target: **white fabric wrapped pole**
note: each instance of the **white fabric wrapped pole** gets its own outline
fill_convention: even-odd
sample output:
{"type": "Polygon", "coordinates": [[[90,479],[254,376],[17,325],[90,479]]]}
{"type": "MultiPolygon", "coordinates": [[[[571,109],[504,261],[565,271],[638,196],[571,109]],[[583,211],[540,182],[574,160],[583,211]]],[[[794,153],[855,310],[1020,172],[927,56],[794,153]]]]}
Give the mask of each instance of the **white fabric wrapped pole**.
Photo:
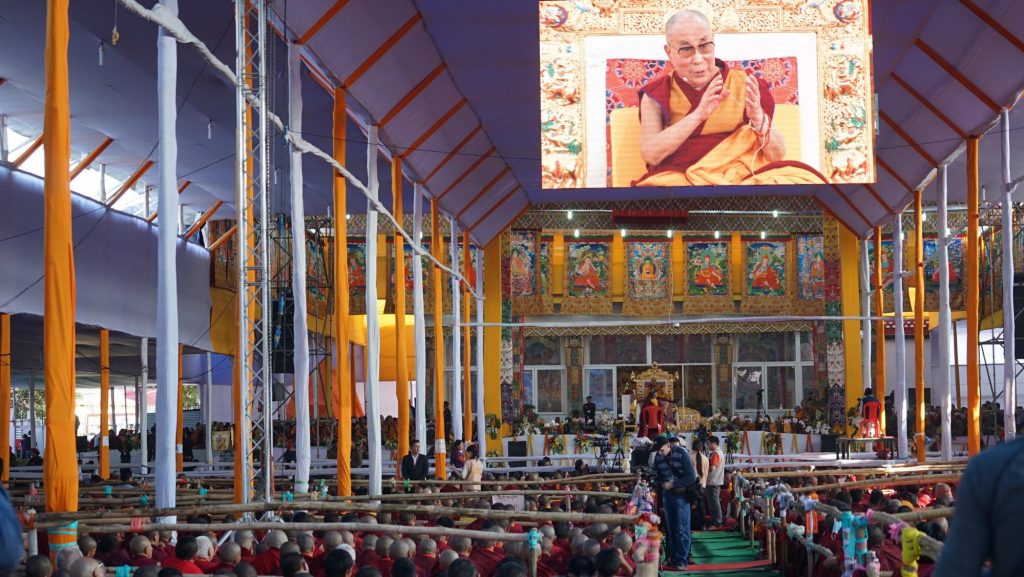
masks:
{"type": "Polygon", "coordinates": [[[897,429],[897,448],[898,458],[905,460],[908,456],[907,425],[906,370],[905,333],[903,310],[903,242],[902,213],[897,213],[894,217],[893,238],[894,284],[893,299],[894,303],[896,380],[894,388],[897,429]]]}
{"type": "Polygon", "coordinates": [[[1005,441],[1013,440],[1016,433],[1015,408],[1017,404],[1016,392],[1015,309],[1013,299],[1014,276],[1013,209],[1012,197],[1015,189],[1011,173],[1011,162],[1009,113],[1008,109],[1003,109],[1001,119],[1003,174],[1004,187],[1002,203],[1002,267],[1004,342],[1004,419],[1005,441]]]}
{"type": "MultiPolygon", "coordinates": [[[[464,439],[463,424],[463,401],[462,396],[463,388],[460,383],[462,379],[462,356],[461,345],[462,341],[461,328],[461,291],[458,277],[452,276],[451,280],[452,302],[452,331],[451,350],[452,366],[451,397],[452,431],[454,440],[464,439]]],[[[450,244],[451,264],[452,269],[461,272],[459,265],[459,230],[458,223],[455,217],[450,217],[451,240],[450,244]]],[[[466,399],[467,404],[470,399],[466,399]]]]}
{"type": "MultiPolygon", "coordinates": [[[[415,405],[415,438],[421,441],[421,451],[425,452],[427,432],[426,421],[426,346],[423,275],[422,257],[414,253],[412,260],[413,276],[414,339],[416,400],[415,405]]],[[[423,199],[423,186],[417,182],[414,186],[413,228],[413,237],[418,244],[422,241],[423,199]]]]}
{"type": "MultiPolygon", "coordinates": [[[[177,54],[177,41],[161,27],[158,31],[158,64],[157,77],[159,153],[158,162],[157,210],[162,217],[158,225],[157,282],[157,366],[155,499],[157,508],[172,508],[176,506],[176,454],[178,422],[178,359],[179,351],[176,253],[179,223],[174,220],[179,214],[176,168],[177,162],[176,110],[177,54]]],[[[160,4],[173,15],[178,12],[178,0],[160,0],[160,4]]],[[[158,522],[174,524],[178,519],[172,515],[160,518],[158,522]]]]}
{"type": "Polygon", "coordinates": [[[148,338],[144,336],[141,340],[141,348],[140,352],[141,360],[141,370],[139,387],[137,393],[137,405],[139,413],[140,445],[141,454],[140,457],[140,474],[148,474],[148,375],[149,371],[148,364],[148,338]]]}
{"type": "Polygon", "coordinates": [[[939,176],[937,206],[938,250],[940,279],[939,280],[938,359],[937,363],[939,366],[937,387],[933,388],[933,393],[938,392],[941,415],[941,446],[943,461],[949,462],[952,457],[950,367],[949,356],[951,321],[949,282],[949,275],[947,199],[947,165],[942,165],[939,169],[939,176]]]}
{"type": "Polygon", "coordinates": [[[872,322],[869,318],[871,314],[871,304],[870,300],[872,293],[870,283],[871,276],[869,271],[868,250],[869,240],[865,239],[858,243],[860,247],[860,294],[861,314],[865,317],[862,321],[862,377],[863,389],[872,388],[872,322]]]}
{"type": "Polygon", "coordinates": [[[371,125],[368,131],[367,164],[368,181],[371,201],[367,205],[365,258],[366,276],[366,297],[367,361],[365,380],[365,395],[367,426],[367,441],[369,456],[369,495],[380,495],[382,491],[382,460],[379,399],[380,323],[377,301],[377,245],[378,215],[373,201],[377,201],[379,185],[377,164],[378,152],[378,127],[371,125]]]}
{"type": "MultiPolygon", "coordinates": [[[[296,431],[296,445],[295,494],[307,493],[311,458],[309,402],[309,351],[307,319],[306,260],[306,236],[303,191],[302,154],[291,144],[290,149],[290,170],[292,249],[292,277],[294,349],[293,361],[294,367],[294,392],[296,431]]],[[[302,134],[301,63],[299,46],[289,43],[288,60],[289,116],[289,131],[302,134]]]]}
{"type": "MultiPolygon", "coordinates": [[[[486,422],[484,396],[484,327],[477,327],[476,338],[476,381],[475,410],[477,421],[477,438],[481,445],[480,456],[483,461],[486,456],[486,422]]],[[[484,267],[483,249],[477,246],[476,255],[476,310],[477,322],[482,324],[484,320],[484,301],[483,297],[484,267]]]]}

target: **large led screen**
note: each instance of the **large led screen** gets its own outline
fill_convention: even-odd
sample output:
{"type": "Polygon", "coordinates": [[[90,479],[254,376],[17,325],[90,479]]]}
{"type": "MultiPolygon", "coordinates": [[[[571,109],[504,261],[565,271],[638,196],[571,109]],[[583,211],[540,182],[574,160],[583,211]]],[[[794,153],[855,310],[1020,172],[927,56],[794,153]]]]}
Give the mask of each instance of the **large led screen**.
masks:
{"type": "Polygon", "coordinates": [[[544,188],[658,187],[781,184],[862,183],[875,182],[870,13],[869,0],[570,0],[539,2],[542,167],[544,188]]]}

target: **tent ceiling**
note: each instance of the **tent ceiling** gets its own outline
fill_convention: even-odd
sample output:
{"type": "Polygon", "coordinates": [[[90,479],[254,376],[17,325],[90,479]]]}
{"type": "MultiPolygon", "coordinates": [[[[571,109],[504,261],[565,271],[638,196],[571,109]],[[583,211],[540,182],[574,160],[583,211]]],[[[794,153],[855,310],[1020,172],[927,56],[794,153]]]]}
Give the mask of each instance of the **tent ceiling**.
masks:
{"type": "MultiPolygon", "coordinates": [[[[276,25],[305,40],[306,56],[332,85],[347,85],[349,109],[359,122],[350,120],[347,162],[359,179],[365,178],[365,137],[358,127],[366,122],[383,123],[382,138],[390,150],[406,154],[406,176],[426,182],[427,190],[481,242],[487,242],[528,206],[549,203],[629,200],[722,194],[722,188],[542,190],[540,184],[539,103],[537,5],[529,0],[510,2],[387,0],[308,0],[274,3],[276,25]],[[447,119],[432,131],[439,117],[447,119]]],[[[990,200],[1001,190],[1000,142],[993,128],[1000,107],[1014,104],[1023,85],[1024,49],[971,12],[969,0],[919,1],[872,3],[876,84],[881,115],[877,143],[878,182],[873,186],[749,187],[726,189],[728,195],[813,195],[858,234],[865,234],[911,201],[910,189],[928,184],[935,167],[899,133],[904,132],[935,163],[951,160],[950,197],[953,202],[965,199],[962,134],[982,134],[981,179],[990,200]],[[911,90],[943,112],[952,127],[915,97],[911,90]],[[945,60],[963,76],[957,79],[935,59],[945,60]]],[[[114,18],[113,4],[72,3],[71,71],[74,150],[87,152],[108,135],[116,141],[101,157],[115,176],[126,177],[153,151],[155,143],[155,27],[121,9],[118,23],[121,39],[116,48],[108,45],[114,18]],[[101,40],[107,43],[104,67],[98,67],[97,50],[101,40]]],[[[179,175],[194,182],[182,199],[199,211],[217,200],[233,201],[234,93],[188,46],[179,49],[179,175]],[[213,139],[207,139],[207,123],[214,124],[213,139]]],[[[0,89],[0,112],[10,114],[22,128],[42,130],[44,3],[0,0],[0,53],[18,56],[0,60],[0,76],[9,80],[0,89]]],[[[181,0],[181,19],[226,62],[233,65],[232,3],[226,0],[181,0]]],[[[303,84],[305,138],[328,150],[332,96],[306,73],[303,84]]],[[[326,213],[331,199],[331,171],[317,159],[304,159],[308,211],[326,213]]],[[[974,0],[978,6],[1014,38],[1024,38],[1024,0],[974,0]]],[[[277,107],[284,108],[284,45],[275,38],[277,107]]],[[[274,154],[279,169],[275,209],[286,210],[284,148],[274,154]]],[[[390,206],[390,174],[382,162],[381,197],[390,206]]],[[[361,194],[349,187],[349,212],[365,209],[361,194]]],[[[1024,151],[1024,130],[1011,132],[1015,150],[1024,151]]],[[[1024,174],[1024,152],[1015,155],[1012,174],[1024,174]]],[[[1012,114],[1011,127],[1024,126],[1020,110],[1012,114]]],[[[406,207],[411,212],[411,186],[405,185],[406,207]]],[[[217,218],[233,217],[231,209],[222,209],[217,218]]]]}

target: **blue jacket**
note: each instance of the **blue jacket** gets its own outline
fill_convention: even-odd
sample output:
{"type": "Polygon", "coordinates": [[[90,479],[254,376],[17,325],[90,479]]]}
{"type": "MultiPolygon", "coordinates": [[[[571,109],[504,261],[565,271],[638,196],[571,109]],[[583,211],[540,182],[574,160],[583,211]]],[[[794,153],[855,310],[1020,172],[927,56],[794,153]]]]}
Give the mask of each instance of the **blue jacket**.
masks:
{"type": "Polygon", "coordinates": [[[985,560],[990,559],[992,563],[991,577],[1018,577],[1024,574],[1024,549],[1020,533],[1021,521],[1024,516],[1024,464],[1024,437],[1019,437],[1014,441],[986,450],[972,459],[965,471],[956,497],[955,514],[952,520],[951,529],[934,572],[934,577],[974,577],[979,575],[985,560]]]}
{"type": "Polygon", "coordinates": [[[0,486],[0,571],[5,571],[15,568],[19,563],[23,554],[22,528],[18,517],[5,490],[0,486]]]}
{"type": "Polygon", "coordinates": [[[654,465],[660,489],[666,481],[672,481],[675,488],[683,488],[692,484],[697,480],[696,472],[691,459],[686,450],[681,447],[674,447],[667,458],[659,454],[655,456],[654,465]],[[677,475],[675,471],[681,472],[682,476],[677,475]]]}

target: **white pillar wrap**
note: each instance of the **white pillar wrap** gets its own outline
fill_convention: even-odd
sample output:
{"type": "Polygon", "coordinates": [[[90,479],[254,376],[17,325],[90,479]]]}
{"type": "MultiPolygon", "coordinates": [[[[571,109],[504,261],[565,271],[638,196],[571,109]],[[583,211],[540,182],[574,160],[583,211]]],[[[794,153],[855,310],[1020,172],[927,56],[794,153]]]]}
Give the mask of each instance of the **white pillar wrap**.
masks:
{"type": "MultiPolygon", "coordinates": [[[[291,143],[290,152],[291,226],[292,232],[292,291],[294,302],[293,322],[294,338],[294,393],[296,428],[296,446],[295,493],[307,493],[311,458],[309,402],[309,349],[307,319],[306,260],[306,238],[303,191],[302,153],[291,143]]],[[[301,64],[299,46],[289,43],[288,60],[289,113],[289,131],[298,134],[302,132],[301,64]]]]}
{"type": "MultiPolygon", "coordinates": [[[[461,348],[462,340],[461,317],[462,313],[460,283],[458,278],[452,274],[451,279],[452,303],[452,339],[451,343],[452,367],[452,376],[451,405],[453,438],[456,440],[465,438],[463,428],[462,369],[462,353],[461,348]]],[[[450,248],[451,268],[457,272],[461,272],[459,265],[459,229],[457,220],[453,217],[449,217],[451,236],[450,248]]]]}
{"type": "Polygon", "coordinates": [[[950,366],[949,358],[951,323],[949,276],[947,200],[947,165],[942,165],[939,169],[939,175],[937,205],[938,251],[939,261],[938,265],[940,273],[939,290],[938,348],[939,356],[937,363],[939,367],[937,387],[933,387],[933,395],[938,392],[941,415],[941,435],[942,457],[944,461],[950,461],[952,457],[950,366]]]}
{"type": "MultiPolygon", "coordinates": [[[[178,422],[179,343],[176,250],[178,231],[174,218],[179,212],[176,169],[177,161],[176,111],[177,53],[177,41],[160,26],[158,30],[158,66],[157,75],[158,91],[158,133],[159,141],[158,158],[157,211],[164,216],[158,225],[157,284],[157,359],[156,439],[155,500],[157,508],[172,508],[176,506],[176,453],[178,422]]],[[[178,9],[178,0],[160,0],[160,6],[176,16],[178,9]]],[[[173,524],[178,518],[172,515],[159,518],[158,522],[173,524]]]]}
{"type": "Polygon", "coordinates": [[[1015,187],[1011,173],[1011,162],[1009,110],[1004,108],[1001,117],[1003,175],[1004,188],[1002,202],[1002,268],[1004,339],[1004,400],[1003,398],[1005,441],[1011,441],[1016,434],[1015,408],[1017,404],[1016,386],[1015,311],[1013,300],[1014,272],[1013,251],[1013,209],[1012,198],[1015,187]]]}
{"type": "Polygon", "coordinates": [[[380,495],[382,491],[382,443],[380,425],[379,390],[380,322],[377,301],[377,247],[378,213],[373,204],[378,198],[379,181],[377,165],[378,151],[378,127],[371,125],[368,131],[367,166],[369,195],[370,201],[367,205],[365,261],[366,273],[366,291],[367,363],[365,381],[365,399],[367,423],[367,440],[369,456],[369,495],[380,495]]]}
{"type": "Polygon", "coordinates": [[[905,335],[903,308],[903,243],[902,212],[894,215],[893,237],[894,285],[895,356],[896,370],[896,379],[894,385],[894,393],[897,427],[898,458],[903,459],[908,458],[907,423],[907,399],[905,335]]]}
{"type": "MultiPolygon", "coordinates": [[[[421,451],[425,454],[427,432],[426,419],[426,349],[423,273],[422,257],[416,254],[412,260],[413,275],[414,333],[416,402],[415,401],[415,438],[421,440],[421,451]]],[[[417,182],[414,186],[413,228],[413,237],[416,243],[422,243],[423,197],[423,186],[417,182]]]]}
{"type": "MultiPolygon", "coordinates": [[[[140,352],[141,360],[141,369],[140,380],[136,403],[139,413],[140,443],[141,454],[140,459],[141,464],[140,469],[140,474],[148,474],[148,401],[147,397],[148,389],[148,374],[149,370],[148,363],[148,338],[144,336],[141,340],[141,348],[140,352]]],[[[176,466],[175,462],[172,471],[176,466]]]]}
{"type": "Polygon", "coordinates": [[[205,442],[207,464],[213,464],[212,433],[212,396],[213,378],[212,355],[208,351],[206,354],[206,384],[202,406],[205,407],[204,416],[205,442]]]}
{"type": "Polygon", "coordinates": [[[477,423],[477,437],[481,445],[480,458],[485,461],[486,453],[486,421],[484,397],[484,329],[483,325],[484,319],[484,292],[483,288],[484,276],[484,255],[482,247],[477,247],[475,252],[476,260],[476,315],[477,319],[476,336],[476,367],[477,371],[476,378],[475,411],[477,423]]]}
{"type": "Polygon", "coordinates": [[[869,270],[868,247],[869,239],[859,241],[860,253],[860,297],[861,313],[864,318],[862,322],[862,380],[864,389],[872,388],[872,337],[871,304],[870,300],[872,294],[870,281],[871,277],[869,270]]]}

